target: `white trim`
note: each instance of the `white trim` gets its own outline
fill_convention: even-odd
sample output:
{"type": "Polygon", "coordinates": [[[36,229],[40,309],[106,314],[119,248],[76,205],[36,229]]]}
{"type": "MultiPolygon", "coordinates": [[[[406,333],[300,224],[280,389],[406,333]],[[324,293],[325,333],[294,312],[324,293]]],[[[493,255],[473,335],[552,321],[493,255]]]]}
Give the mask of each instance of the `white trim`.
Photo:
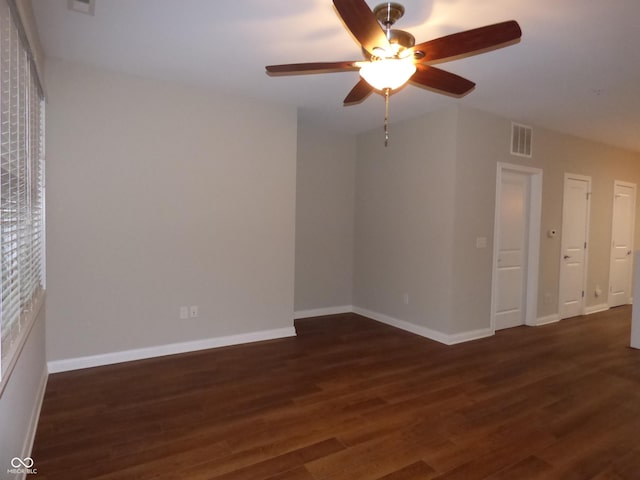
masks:
{"type": "Polygon", "coordinates": [[[490,328],[470,331],[453,334],[445,334],[445,333],[398,319],[376,312],[371,311],[354,305],[353,312],[371,319],[418,335],[447,345],[452,345],[491,336],[495,333],[490,328]]]}
{"type": "Polygon", "coordinates": [[[494,217],[494,232],[492,270],[492,280],[490,320],[490,330],[495,332],[495,322],[497,303],[497,269],[500,207],[502,179],[503,169],[529,175],[529,219],[527,245],[528,245],[525,308],[525,325],[537,326],[537,305],[539,266],[541,221],[542,187],[543,173],[542,169],[501,162],[497,162],[496,187],[494,217]]]}
{"type": "Polygon", "coordinates": [[[24,329],[19,335],[15,345],[15,350],[4,359],[9,362],[4,374],[3,376],[1,372],[2,366],[0,360],[0,396],[1,396],[16,365],[33,327],[34,326],[42,308],[45,303],[46,291],[41,289],[32,300],[32,311],[25,313],[26,317],[24,325],[24,329]]]}
{"type": "Polygon", "coordinates": [[[30,457],[32,452],[34,442],[40,415],[45,394],[48,377],[48,373],[46,365],[42,373],[40,383],[36,394],[30,419],[29,428],[25,436],[25,439],[22,450],[22,458],[30,457]]]}
{"type": "MultiPolygon", "coordinates": [[[[540,326],[558,322],[561,320],[559,312],[542,317],[539,317],[536,322],[536,326],[540,326]]],[[[597,313],[605,311],[610,308],[607,303],[605,303],[594,305],[584,308],[584,315],[588,315],[597,313]]]]}
{"type": "Polygon", "coordinates": [[[582,304],[579,315],[586,315],[586,299],[583,295],[587,290],[588,261],[590,244],[589,240],[590,236],[590,223],[592,184],[592,177],[564,172],[563,191],[561,230],[559,265],[558,312],[560,319],[569,317],[563,317],[564,310],[563,307],[564,298],[562,298],[563,284],[566,280],[566,271],[563,267],[566,263],[564,260],[564,253],[566,237],[564,235],[566,218],[565,217],[565,205],[567,186],[568,180],[575,180],[587,183],[587,188],[584,240],[586,245],[584,249],[583,270],[583,275],[581,289],[583,293],[582,304]]]}
{"type": "Polygon", "coordinates": [[[260,331],[243,334],[197,340],[117,352],[59,360],[49,361],[47,365],[49,373],[55,373],[131,361],[208,349],[254,342],[296,336],[295,327],[288,327],[279,329],[260,331]]]}
{"type": "MultiPolygon", "coordinates": [[[[630,346],[636,349],[640,349],[640,310],[636,308],[632,308],[631,332],[630,335],[630,346]]],[[[638,295],[638,291],[640,291],[640,251],[636,250],[634,254],[633,288],[632,292],[634,296],[638,295]]]]}
{"type": "MultiPolygon", "coordinates": [[[[635,205],[637,201],[637,185],[634,183],[618,180],[614,180],[612,204],[611,217],[610,255],[609,270],[609,283],[607,293],[607,303],[609,307],[612,307],[611,295],[612,287],[612,276],[614,260],[613,249],[613,239],[615,216],[615,209],[616,187],[619,186],[627,187],[633,189],[634,201],[632,204],[632,208],[631,219],[632,223],[630,244],[632,249],[635,241],[635,214],[636,210],[635,205]]],[[[634,268],[633,260],[633,256],[631,256],[631,266],[629,274],[628,283],[630,290],[630,299],[632,299],[633,285],[632,281],[634,268]]]]}
{"type": "Polygon", "coordinates": [[[553,314],[542,317],[537,318],[535,326],[541,326],[559,322],[560,321],[560,317],[558,313],[553,314]]]}
{"type": "Polygon", "coordinates": [[[600,304],[594,305],[587,307],[585,307],[584,312],[585,315],[588,315],[605,311],[609,309],[610,308],[608,304],[607,303],[604,303],[600,304]]]}
{"type": "Polygon", "coordinates": [[[314,317],[332,315],[348,313],[352,313],[354,311],[354,307],[351,305],[344,305],[346,306],[327,307],[315,309],[303,310],[294,312],[294,319],[298,319],[314,317]]]}
{"type": "Polygon", "coordinates": [[[358,314],[382,323],[434,340],[447,345],[448,335],[438,331],[401,320],[376,312],[354,306],[354,312],[358,314]]]}
{"type": "Polygon", "coordinates": [[[454,334],[449,334],[448,337],[447,345],[453,345],[466,342],[488,337],[495,335],[495,331],[490,328],[486,328],[484,329],[480,329],[462,332],[454,334]]]}
{"type": "Polygon", "coordinates": [[[538,281],[539,269],[540,242],[541,230],[542,204],[542,179],[543,171],[540,169],[535,169],[531,172],[530,195],[529,228],[527,270],[528,274],[527,283],[527,290],[525,318],[525,322],[528,326],[536,322],[537,316],[538,281]]]}

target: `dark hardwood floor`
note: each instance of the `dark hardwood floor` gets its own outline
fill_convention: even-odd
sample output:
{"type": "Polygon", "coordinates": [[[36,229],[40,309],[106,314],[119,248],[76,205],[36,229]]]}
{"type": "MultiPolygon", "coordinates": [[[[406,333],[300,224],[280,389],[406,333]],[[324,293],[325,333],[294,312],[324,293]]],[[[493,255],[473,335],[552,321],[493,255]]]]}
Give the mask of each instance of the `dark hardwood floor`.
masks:
{"type": "Polygon", "coordinates": [[[296,321],[298,337],[50,375],[32,456],[40,479],[155,479],[338,480],[476,479],[603,480],[640,479],[640,351],[629,348],[631,307],[623,307],[538,328],[520,327],[499,332],[495,337],[448,347],[352,314],[296,321]]]}

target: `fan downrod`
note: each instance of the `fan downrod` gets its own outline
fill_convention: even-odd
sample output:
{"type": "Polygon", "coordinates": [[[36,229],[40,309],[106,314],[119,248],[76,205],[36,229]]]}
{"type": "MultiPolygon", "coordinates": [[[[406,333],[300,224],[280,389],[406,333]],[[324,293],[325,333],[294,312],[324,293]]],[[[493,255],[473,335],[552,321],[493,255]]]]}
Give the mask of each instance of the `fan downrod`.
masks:
{"type": "Polygon", "coordinates": [[[404,15],[405,11],[404,7],[400,3],[386,2],[378,5],[374,8],[373,12],[377,19],[381,23],[388,28],[391,26],[404,15]]]}
{"type": "Polygon", "coordinates": [[[391,44],[396,44],[400,49],[396,50],[396,55],[401,51],[415,46],[415,39],[413,35],[403,30],[395,29],[390,28],[403,16],[406,10],[400,3],[387,2],[378,5],[372,10],[376,18],[385,29],[387,38],[391,44]]]}

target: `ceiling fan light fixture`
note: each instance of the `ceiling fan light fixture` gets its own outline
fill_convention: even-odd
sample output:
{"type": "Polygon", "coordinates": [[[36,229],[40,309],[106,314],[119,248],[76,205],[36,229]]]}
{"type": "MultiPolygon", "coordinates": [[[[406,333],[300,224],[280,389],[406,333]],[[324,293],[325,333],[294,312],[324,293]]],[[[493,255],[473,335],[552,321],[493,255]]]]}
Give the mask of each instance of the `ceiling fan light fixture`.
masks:
{"type": "Polygon", "coordinates": [[[458,75],[430,66],[434,62],[451,60],[456,57],[473,55],[514,43],[521,38],[522,32],[517,22],[512,20],[452,34],[416,45],[414,36],[406,31],[390,28],[404,15],[404,6],[393,2],[387,2],[379,5],[372,10],[365,0],[333,0],[334,7],[347,29],[361,46],[365,61],[321,62],[274,65],[265,67],[268,74],[289,74],[337,72],[359,70],[361,78],[344,99],[345,106],[362,102],[374,90],[378,90],[385,97],[385,147],[388,139],[389,98],[392,90],[396,90],[411,80],[416,85],[430,88],[459,97],[468,93],[476,84],[458,75]]]}
{"type": "Polygon", "coordinates": [[[384,58],[391,57],[393,56],[393,52],[389,52],[383,48],[381,47],[375,47],[372,51],[372,55],[377,58],[384,58]]]}
{"type": "Polygon", "coordinates": [[[401,87],[407,82],[416,71],[416,65],[409,59],[387,58],[368,62],[364,62],[360,70],[360,76],[375,89],[382,91],[388,89],[393,90],[401,87]]]}

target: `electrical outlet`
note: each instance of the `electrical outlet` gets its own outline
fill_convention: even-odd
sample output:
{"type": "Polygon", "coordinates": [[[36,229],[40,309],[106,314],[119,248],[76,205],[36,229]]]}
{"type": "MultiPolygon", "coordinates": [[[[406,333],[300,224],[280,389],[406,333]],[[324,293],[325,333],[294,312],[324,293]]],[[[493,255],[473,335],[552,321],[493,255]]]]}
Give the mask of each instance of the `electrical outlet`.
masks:
{"type": "Polygon", "coordinates": [[[408,305],[409,303],[409,295],[408,293],[404,293],[402,297],[403,297],[403,300],[404,304],[408,305]]]}
{"type": "Polygon", "coordinates": [[[181,306],[179,309],[179,318],[182,320],[189,318],[189,308],[186,306],[181,306]]]}
{"type": "Polygon", "coordinates": [[[199,316],[199,312],[198,307],[197,305],[193,305],[189,307],[189,317],[192,318],[196,318],[199,316]]]}

